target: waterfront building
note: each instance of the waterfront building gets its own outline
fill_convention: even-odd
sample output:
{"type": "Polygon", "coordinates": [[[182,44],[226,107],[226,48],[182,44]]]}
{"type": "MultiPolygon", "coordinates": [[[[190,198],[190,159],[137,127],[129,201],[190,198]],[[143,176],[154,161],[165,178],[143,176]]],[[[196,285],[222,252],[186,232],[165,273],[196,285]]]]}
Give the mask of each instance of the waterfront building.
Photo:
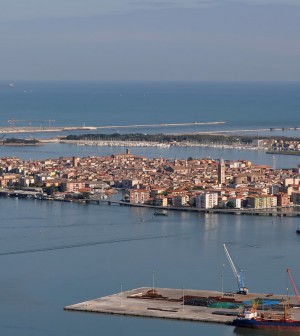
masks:
{"type": "Polygon", "coordinates": [[[129,195],[130,203],[141,204],[143,204],[148,201],[150,197],[149,192],[148,190],[144,189],[132,189],[129,191],[129,195]]]}
{"type": "Polygon", "coordinates": [[[277,197],[275,196],[266,195],[262,195],[260,196],[251,196],[247,198],[248,204],[249,207],[257,209],[271,208],[277,206],[277,197]]]}
{"type": "Polygon", "coordinates": [[[157,196],[153,201],[154,205],[157,206],[167,206],[168,204],[168,198],[163,196],[157,196]]]}
{"type": "Polygon", "coordinates": [[[213,208],[218,205],[218,193],[215,193],[205,192],[200,195],[196,196],[195,200],[195,204],[197,208],[202,208],[206,209],[213,208]]]}
{"type": "Polygon", "coordinates": [[[161,195],[166,189],[167,188],[151,188],[150,195],[150,197],[154,198],[158,196],[156,195],[161,195]]]}
{"type": "Polygon", "coordinates": [[[187,195],[178,195],[173,197],[173,205],[177,207],[184,206],[186,206],[188,204],[189,198],[187,195]]]}
{"type": "Polygon", "coordinates": [[[277,200],[277,204],[278,206],[285,207],[290,206],[290,196],[286,193],[278,193],[277,195],[276,193],[277,200]]]}

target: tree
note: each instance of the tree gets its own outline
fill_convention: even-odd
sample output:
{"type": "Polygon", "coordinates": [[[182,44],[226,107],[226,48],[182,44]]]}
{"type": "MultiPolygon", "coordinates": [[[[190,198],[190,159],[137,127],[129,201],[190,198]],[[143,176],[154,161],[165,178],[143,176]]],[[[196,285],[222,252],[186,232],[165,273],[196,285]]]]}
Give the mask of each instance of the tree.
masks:
{"type": "Polygon", "coordinates": [[[234,207],[234,203],[232,201],[228,201],[226,205],[228,208],[233,209],[234,207]]]}
{"type": "Polygon", "coordinates": [[[44,192],[48,195],[52,195],[59,190],[58,189],[56,186],[52,185],[48,187],[46,187],[44,188],[44,192]]]}

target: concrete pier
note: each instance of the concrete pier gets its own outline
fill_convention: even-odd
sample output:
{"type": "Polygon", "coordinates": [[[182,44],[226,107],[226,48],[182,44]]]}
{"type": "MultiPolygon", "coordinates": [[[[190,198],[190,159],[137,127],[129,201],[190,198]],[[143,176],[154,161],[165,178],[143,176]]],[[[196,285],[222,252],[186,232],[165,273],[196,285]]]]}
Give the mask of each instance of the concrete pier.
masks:
{"type": "MultiPolygon", "coordinates": [[[[245,295],[233,294],[225,294],[215,291],[176,289],[155,288],[154,295],[150,295],[153,293],[152,288],[143,287],[88,301],[64,307],[64,310],[111,314],[158,318],[217,323],[230,324],[235,317],[241,312],[241,308],[230,309],[228,308],[210,308],[206,306],[184,305],[183,294],[185,299],[188,297],[198,297],[211,299],[218,298],[232,302],[240,303],[244,301],[259,299],[266,299],[281,300],[280,307],[276,307],[277,311],[281,311],[282,304],[289,302],[291,306],[298,305],[294,297],[290,298],[281,295],[265,294],[257,294],[253,293],[245,295]]],[[[294,319],[300,320],[300,313],[298,308],[292,308],[291,312],[294,319]]]]}

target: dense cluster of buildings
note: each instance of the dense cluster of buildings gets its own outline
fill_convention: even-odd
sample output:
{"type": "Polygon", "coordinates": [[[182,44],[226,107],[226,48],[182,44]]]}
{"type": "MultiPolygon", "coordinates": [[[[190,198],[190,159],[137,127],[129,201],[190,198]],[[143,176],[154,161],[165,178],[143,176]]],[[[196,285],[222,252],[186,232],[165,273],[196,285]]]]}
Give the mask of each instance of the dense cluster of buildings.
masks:
{"type": "Polygon", "coordinates": [[[130,203],[149,204],[159,206],[194,207],[207,209],[212,208],[270,208],[279,206],[284,207],[300,204],[300,167],[288,169],[274,169],[265,165],[255,165],[246,160],[228,161],[205,158],[201,159],[173,160],[162,158],[151,159],[141,156],[132,155],[129,150],[123,154],[116,154],[109,156],[79,158],[75,157],[51,159],[36,161],[23,161],[17,158],[0,158],[0,184],[2,188],[19,188],[38,187],[42,189],[54,198],[70,198],[92,197],[97,192],[114,188],[120,188],[128,190],[125,200],[130,203]]]}
{"type": "Polygon", "coordinates": [[[279,152],[282,151],[296,152],[300,152],[300,143],[298,140],[286,139],[282,139],[271,138],[267,139],[261,139],[253,140],[252,143],[255,147],[262,149],[279,152]]]}

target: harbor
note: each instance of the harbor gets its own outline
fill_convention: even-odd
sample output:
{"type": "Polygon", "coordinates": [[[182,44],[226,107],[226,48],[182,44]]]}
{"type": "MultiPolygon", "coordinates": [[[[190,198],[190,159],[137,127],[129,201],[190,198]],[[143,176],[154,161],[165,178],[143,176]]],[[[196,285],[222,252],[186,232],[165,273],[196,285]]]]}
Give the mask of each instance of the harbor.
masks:
{"type": "Polygon", "coordinates": [[[142,287],[91,300],[67,306],[63,309],[67,311],[88,312],[95,313],[125,315],[143,317],[203,322],[230,324],[237,317],[244,307],[251,306],[252,301],[256,301],[261,303],[258,309],[260,313],[278,314],[282,313],[285,304],[290,304],[290,312],[295,320],[300,320],[300,311],[295,297],[276,294],[250,293],[246,294],[247,295],[214,291],[182,289],[142,287]]]}
{"type": "MultiPolygon", "coordinates": [[[[246,215],[227,215],[226,208],[223,213],[190,211],[188,207],[173,211],[152,207],[111,205],[92,199],[82,205],[76,200],[42,200],[31,196],[32,190],[12,190],[1,198],[1,263],[3,267],[1,305],[3,322],[0,329],[3,335],[22,336],[60,335],[75,336],[84,334],[91,336],[102,334],[129,336],[136,335],[241,336],[263,334],[228,325],[226,321],[234,319],[243,308],[219,308],[220,303],[207,302],[216,307],[193,306],[179,300],[191,294],[202,295],[199,288],[220,293],[229,301],[233,292],[237,291],[236,283],[225,257],[222,244],[226,244],[234,260],[241,263],[251,293],[278,293],[294,295],[284,270],[289,266],[293,271],[296,283],[300,280],[299,255],[300,235],[295,233],[299,225],[299,217],[272,215],[281,209],[255,210],[259,215],[253,215],[245,208],[246,215]],[[160,289],[176,288],[175,301],[127,298],[128,295],[141,292],[139,288],[146,286],[145,291],[151,290],[151,271],[155,269],[155,289],[159,295],[173,297],[160,289]],[[112,300],[111,307],[122,312],[87,313],[82,310],[63,310],[66,306],[91,301],[92,305],[86,308],[96,308],[95,299],[103,306],[105,301],[112,300]],[[144,305],[144,313],[157,316],[128,315],[127,305],[144,305]],[[169,216],[153,215],[165,211],[169,216]],[[191,320],[192,314],[199,320],[191,320]],[[234,316],[216,314],[220,312],[234,316]]],[[[6,125],[8,118],[33,120],[43,118],[56,120],[52,127],[60,125],[100,125],[104,122],[109,125],[139,124],[144,125],[169,121],[175,123],[210,118],[227,121],[225,125],[171,127],[167,129],[163,126],[143,128],[142,133],[176,132],[184,133],[197,131],[278,128],[299,125],[297,86],[289,85],[223,85],[211,87],[204,84],[202,89],[193,84],[179,86],[155,84],[123,85],[51,83],[17,83],[13,91],[2,90],[2,125],[6,125]],[[150,91],[154,93],[144,98],[143,93],[150,91]]],[[[33,171],[34,161],[44,161],[44,165],[37,165],[34,173],[44,175],[50,161],[62,157],[88,157],[117,155],[124,152],[124,146],[80,146],[70,143],[59,143],[60,134],[40,133],[40,127],[33,133],[22,134],[23,125],[16,121],[11,130],[20,129],[20,133],[1,135],[2,140],[12,137],[42,139],[44,146],[0,146],[1,156],[5,158],[16,157],[25,162],[19,162],[20,172],[33,171]],[[53,137],[52,141],[45,141],[47,137],[53,137]]],[[[289,155],[268,155],[262,150],[251,150],[243,148],[228,148],[220,144],[213,147],[134,147],[133,155],[154,158],[167,158],[171,161],[192,158],[207,158],[233,160],[247,159],[257,165],[266,165],[280,169],[296,168],[300,157],[289,155]]],[[[254,136],[263,134],[297,136],[300,130],[275,131],[253,131],[254,136]]],[[[47,173],[50,178],[61,177],[65,169],[52,165],[47,173]],[[50,170],[57,175],[51,177],[50,170]]],[[[68,131],[64,134],[111,132],[105,129],[68,131]]],[[[13,163],[5,174],[19,174],[13,163]]],[[[298,308],[291,308],[292,316],[297,319],[298,308]]],[[[119,128],[120,134],[131,131],[119,128]]],[[[104,170],[98,168],[95,173],[100,173],[104,170]]],[[[49,122],[43,126],[50,129],[49,122]]]]}

